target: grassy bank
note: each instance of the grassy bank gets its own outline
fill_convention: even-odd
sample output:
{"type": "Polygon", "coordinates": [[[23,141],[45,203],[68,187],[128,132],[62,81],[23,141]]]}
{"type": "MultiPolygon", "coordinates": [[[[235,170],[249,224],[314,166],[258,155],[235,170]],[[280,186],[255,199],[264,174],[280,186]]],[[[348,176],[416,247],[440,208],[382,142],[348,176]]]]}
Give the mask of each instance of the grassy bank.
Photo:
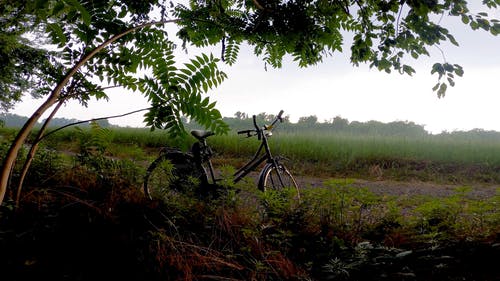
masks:
{"type": "Polygon", "coordinates": [[[236,194],[231,186],[218,193],[202,198],[190,193],[172,194],[150,201],[143,196],[132,173],[123,164],[99,170],[93,162],[81,163],[52,175],[52,180],[26,188],[20,207],[16,211],[8,200],[0,209],[0,268],[3,276],[11,280],[104,280],[398,280],[497,280],[498,272],[494,261],[500,258],[499,238],[500,222],[498,196],[484,200],[471,199],[466,189],[457,189],[455,194],[445,198],[418,197],[406,198],[378,196],[365,189],[352,187],[349,180],[332,180],[325,183],[324,188],[305,190],[298,202],[292,193],[282,192],[257,193],[254,188],[239,186],[243,191],[236,194]]]}
{"type": "MultiPolygon", "coordinates": [[[[151,201],[146,199],[141,190],[144,168],[165,140],[159,131],[151,135],[146,131],[133,129],[113,130],[96,128],[88,130],[73,130],[56,134],[46,140],[34,161],[20,199],[19,207],[15,208],[14,197],[18,170],[14,172],[13,184],[0,211],[0,272],[9,280],[53,279],[58,280],[364,280],[499,280],[495,261],[500,258],[500,192],[489,198],[475,198],[468,187],[460,187],[447,197],[378,195],[365,188],[355,186],[347,178],[326,180],[320,188],[302,189],[300,202],[291,191],[259,193],[252,184],[228,185],[216,192],[204,196],[192,189],[185,193],[165,194],[151,201]]],[[[465,153],[472,148],[486,151],[493,142],[455,142],[444,139],[364,138],[349,136],[321,136],[311,137],[276,134],[272,144],[276,151],[289,156],[299,171],[322,171],[330,177],[342,174],[358,174],[366,176],[369,167],[389,162],[393,166],[381,167],[382,172],[403,170],[404,160],[416,166],[406,172],[407,176],[423,163],[434,167],[486,165],[494,167],[496,162],[465,153]],[[462,151],[451,158],[448,154],[456,150],[462,151]],[[398,149],[400,154],[389,154],[398,149]]],[[[212,138],[211,142],[219,153],[220,160],[230,160],[251,154],[257,144],[256,140],[226,136],[212,138]]],[[[3,156],[9,142],[6,135],[0,149],[3,156]]]]}

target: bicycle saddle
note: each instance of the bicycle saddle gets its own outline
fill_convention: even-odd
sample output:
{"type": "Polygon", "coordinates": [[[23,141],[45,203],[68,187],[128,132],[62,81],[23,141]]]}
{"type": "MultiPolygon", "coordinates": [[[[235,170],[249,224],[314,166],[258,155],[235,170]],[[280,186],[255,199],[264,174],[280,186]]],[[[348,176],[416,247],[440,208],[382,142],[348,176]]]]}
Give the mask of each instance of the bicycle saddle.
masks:
{"type": "Polygon", "coordinates": [[[201,140],[202,140],[210,136],[214,135],[215,134],[211,131],[199,130],[192,130],[191,133],[191,135],[195,137],[196,139],[201,140]]]}

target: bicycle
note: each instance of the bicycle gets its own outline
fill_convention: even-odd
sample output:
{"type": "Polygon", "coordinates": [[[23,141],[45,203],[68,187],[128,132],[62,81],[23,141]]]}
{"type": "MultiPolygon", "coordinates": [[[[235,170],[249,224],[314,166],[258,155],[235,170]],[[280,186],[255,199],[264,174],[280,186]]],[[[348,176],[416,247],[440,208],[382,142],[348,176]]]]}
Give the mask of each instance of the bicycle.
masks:
{"type": "MultiPolygon", "coordinates": [[[[220,179],[216,179],[212,161],[213,151],[207,143],[207,138],[215,134],[211,131],[197,130],[192,130],[191,134],[197,141],[192,146],[190,151],[186,153],[176,148],[165,148],[160,152],[160,156],[150,164],[145,174],[143,188],[146,196],[151,199],[151,193],[166,188],[180,189],[184,186],[194,185],[217,187],[217,183],[220,179]]],[[[253,120],[254,129],[238,131],[237,134],[244,135],[248,138],[256,136],[261,143],[251,160],[246,163],[233,174],[233,183],[237,183],[263,163],[266,162],[259,175],[258,180],[258,189],[264,192],[270,189],[279,190],[285,188],[294,188],[299,196],[299,189],[296,181],[288,169],[283,163],[284,158],[279,156],[273,156],[269,145],[268,138],[272,136],[272,131],[278,122],[283,122],[282,116],[283,111],[282,109],[270,125],[258,126],[255,114],[253,120]]]]}

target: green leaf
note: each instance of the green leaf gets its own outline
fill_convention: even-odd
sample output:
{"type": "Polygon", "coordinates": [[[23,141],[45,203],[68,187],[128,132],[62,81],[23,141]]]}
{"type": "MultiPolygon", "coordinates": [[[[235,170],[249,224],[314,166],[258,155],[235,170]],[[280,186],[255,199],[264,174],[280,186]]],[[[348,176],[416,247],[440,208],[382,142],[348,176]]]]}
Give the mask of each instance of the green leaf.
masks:
{"type": "Polygon", "coordinates": [[[58,24],[54,23],[52,23],[47,25],[50,35],[51,34],[54,41],[57,45],[62,46],[67,43],[67,39],[62,28],[58,24]]]}
{"type": "MultiPolygon", "coordinates": [[[[191,64],[185,64],[186,67],[193,72],[195,72],[197,68],[195,65],[191,64]]],[[[192,74],[187,74],[190,75],[192,74]]],[[[199,68],[199,65],[198,66],[199,68]]]]}
{"type": "Polygon", "coordinates": [[[209,103],[209,98],[207,97],[205,98],[204,98],[200,105],[203,107],[206,107],[209,103]]]}
{"type": "Polygon", "coordinates": [[[495,23],[491,26],[490,31],[490,33],[495,36],[499,34],[500,34],[500,25],[499,23],[495,23]]]}
{"type": "Polygon", "coordinates": [[[439,88],[440,84],[441,83],[437,83],[432,89],[434,91],[435,91],[439,88]]]}
{"type": "Polygon", "coordinates": [[[437,94],[439,98],[444,97],[447,89],[447,85],[445,83],[441,83],[441,84],[437,93],[437,94]]]}
{"type": "Polygon", "coordinates": [[[443,65],[439,63],[435,63],[432,67],[431,74],[433,74],[437,72],[438,73],[440,77],[444,74],[444,69],[443,65]]]}
{"type": "MultiPolygon", "coordinates": [[[[195,69],[200,67],[200,66],[203,64],[199,62],[196,60],[192,59],[190,60],[192,64],[196,67],[195,69]]],[[[199,59],[198,55],[196,58],[199,59]]]]}
{"type": "Polygon", "coordinates": [[[454,87],[455,85],[455,83],[453,79],[451,78],[447,78],[448,82],[449,82],[450,86],[454,87]]]}
{"type": "Polygon", "coordinates": [[[458,46],[459,46],[459,44],[454,37],[450,34],[446,34],[446,36],[453,45],[458,46]]]}
{"type": "Polygon", "coordinates": [[[187,77],[192,75],[192,72],[190,70],[186,69],[180,69],[178,70],[185,74],[184,79],[188,78],[187,77]]]}
{"type": "Polygon", "coordinates": [[[69,5],[77,9],[81,16],[82,21],[86,26],[90,26],[91,22],[91,16],[89,13],[78,0],[63,0],[69,5]]]}
{"type": "Polygon", "coordinates": [[[403,65],[403,71],[409,75],[412,76],[413,73],[415,73],[415,71],[412,67],[407,65],[403,65]]]}
{"type": "Polygon", "coordinates": [[[447,63],[445,63],[444,66],[444,70],[448,72],[452,72],[454,69],[454,68],[451,64],[447,63]]]}
{"type": "Polygon", "coordinates": [[[468,16],[464,14],[461,16],[462,23],[463,22],[465,24],[469,24],[470,20],[469,16],[468,16]]]}
{"type": "Polygon", "coordinates": [[[65,6],[63,2],[56,2],[52,10],[52,14],[57,15],[63,10],[65,6]]]}
{"type": "Polygon", "coordinates": [[[479,26],[478,22],[474,21],[473,20],[470,24],[470,26],[473,30],[477,30],[479,27],[479,26]]]}
{"type": "Polygon", "coordinates": [[[124,18],[126,16],[127,12],[127,10],[125,6],[122,6],[121,9],[120,13],[118,14],[118,18],[124,18]]]}
{"type": "Polygon", "coordinates": [[[455,65],[454,71],[456,75],[457,74],[460,77],[462,77],[464,73],[464,71],[462,67],[458,65],[455,65]]]}

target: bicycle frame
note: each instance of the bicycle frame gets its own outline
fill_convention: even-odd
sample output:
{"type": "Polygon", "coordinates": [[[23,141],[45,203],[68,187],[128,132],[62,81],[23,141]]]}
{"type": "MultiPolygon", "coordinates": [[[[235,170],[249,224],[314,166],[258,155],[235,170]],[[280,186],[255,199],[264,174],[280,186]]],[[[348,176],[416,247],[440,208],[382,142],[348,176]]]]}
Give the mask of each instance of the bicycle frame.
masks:
{"type": "MultiPolygon", "coordinates": [[[[253,122],[256,130],[249,130],[238,132],[239,134],[246,133],[250,137],[252,132],[256,132],[258,139],[262,141],[259,147],[251,160],[250,160],[233,174],[233,182],[236,183],[238,182],[264,162],[277,166],[277,162],[273,157],[268,142],[268,135],[267,131],[275,125],[277,121],[281,121],[281,116],[283,112],[281,111],[271,125],[267,126],[262,129],[257,125],[255,114],[253,117],[253,122]],[[263,150],[265,154],[262,154],[263,150]]],[[[212,154],[210,148],[206,142],[206,139],[200,139],[199,143],[201,146],[199,158],[200,163],[206,163],[208,166],[210,177],[213,183],[216,183],[217,179],[215,177],[213,166],[210,159],[212,154]]],[[[282,181],[281,174],[277,174],[281,183],[282,181]]]]}
{"type": "Polygon", "coordinates": [[[249,161],[242,167],[233,174],[234,179],[233,180],[234,184],[238,182],[257,167],[262,163],[267,160],[268,163],[274,162],[271,153],[267,140],[267,136],[264,135],[261,143],[257,151],[254,155],[252,159],[249,161]],[[264,147],[265,154],[259,157],[264,147]]]}

